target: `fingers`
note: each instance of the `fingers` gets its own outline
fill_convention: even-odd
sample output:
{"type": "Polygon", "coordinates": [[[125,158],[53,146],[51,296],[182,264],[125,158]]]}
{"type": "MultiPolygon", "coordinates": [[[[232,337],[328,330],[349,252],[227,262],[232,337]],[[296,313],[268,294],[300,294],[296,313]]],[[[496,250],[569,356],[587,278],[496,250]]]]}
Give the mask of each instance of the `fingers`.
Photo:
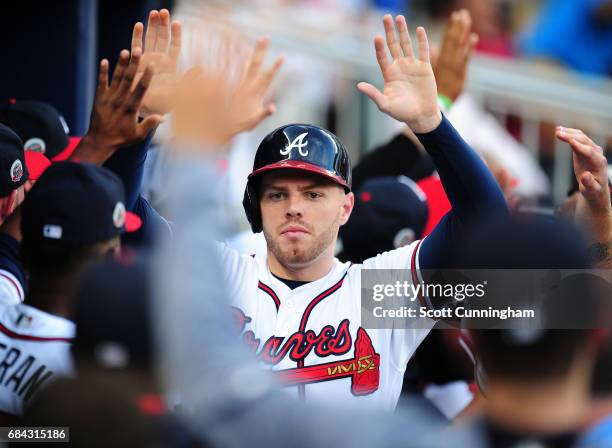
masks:
{"type": "Polygon", "coordinates": [[[458,27],[458,43],[461,47],[465,47],[467,45],[470,32],[472,25],[471,14],[465,9],[463,9],[458,12],[458,17],[457,21],[459,26],[458,27]]]}
{"type": "Polygon", "coordinates": [[[377,88],[370,84],[365,82],[361,82],[357,84],[357,88],[374,102],[381,111],[384,111],[385,107],[385,103],[386,101],[384,96],[377,88]]]}
{"type": "Polygon", "coordinates": [[[401,55],[401,48],[397,40],[396,41],[395,28],[393,22],[392,16],[388,14],[383,17],[383,22],[385,30],[387,45],[391,54],[391,55],[394,60],[398,59],[401,55]]]}
{"type": "Polygon", "coordinates": [[[557,137],[561,140],[569,143],[569,140],[572,138],[581,143],[593,146],[596,151],[603,154],[603,149],[592,141],[584,132],[578,129],[568,128],[558,126],[556,129],[556,133],[557,137]]]}
{"type": "Polygon", "coordinates": [[[603,186],[599,183],[591,172],[586,172],[582,174],[578,180],[580,185],[580,193],[588,197],[593,194],[601,192],[603,186]]]}
{"type": "Polygon", "coordinates": [[[413,53],[411,40],[406,22],[405,17],[401,15],[396,17],[396,22],[399,34],[400,40],[400,46],[403,52],[404,56],[411,58],[413,57],[413,53]]]}
{"type": "Polygon", "coordinates": [[[266,91],[267,90],[279,71],[284,62],[284,57],[279,57],[270,68],[266,71],[262,77],[261,86],[261,90],[266,91]]]}
{"type": "Polygon", "coordinates": [[[442,51],[446,58],[459,63],[465,63],[469,58],[478,41],[478,37],[476,33],[471,33],[472,21],[470,13],[467,10],[463,9],[452,13],[447,22],[443,38],[442,51]]]}
{"type": "Polygon", "coordinates": [[[147,91],[150,85],[154,72],[153,66],[149,64],[146,68],[143,75],[137,84],[133,92],[128,96],[126,104],[126,111],[130,113],[138,110],[147,91]]]}
{"type": "Polygon", "coordinates": [[[154,49],[157,37],[157,31],[158,25],[160,21],[159,12],[155,10],[150,11],[147,25],[145,41],[145,51],[150,51],[154,49]]]}
{"type": "Polygon", "coordinates": [[[142,50],[143,45],[144,25],[140,22],[139,22],[135,24],[133,31],[131,45],[131,51],[134,51],[134,49],[138,48],[142,50]]]}
{"type": "Polygon", "coordinates": [[[455,50],[459,47],[459,43],[461,39],[461,23],[459,13],[460,12],[454,11],[448,19],[444,34],[443,41],[443,49],[447,51],[455,50]]]}
{"type": "Polygon", "coordinates": [[[379,66],[384,76],[384,74],[391,64],[386,52],[384,40],[381,36],[375,36],[374,41],[376,56],[379,66]]]}
{"type": "Polygon", "coordinates": [[[571,138],[568,142],[576,154],[583,157],[588,158],[592,158],[595,153],[593,147],[589,145],[578,142],[575,138],[571,138]]]}
{"type": "Polygon", "coordinates": [[[154,49],[153,51],[166,53],[168,49],[168,44],[170,40],[170,14],[167,9],[163,9],[159,11],[159,22],[157,28],[157,34],[154,49]]]}
{"type": "Polygon", "coordinates": [[[268,37],[258,38],[256,46],[253,51],[251,55],[245,68],[245,76],[248,78],[256,75],[259,71],[267,52],[270,40],[268,37]]]}
{"type": "Polygon", "coordinates": [[[110,87],[111,90],[115,90],[122,80],[125,71],[128,65],[130,57],[130,52],[126,50],[121,50],[118,61],[114,71],[113,76],[110,87]]]}
{"type": "Polygon", "coordinates": [[[137,127],[137,135],[139,139],[143,139],[151,132],[160,125],[164,121],[164,117],[161,115],[150,115],[143,120],[137,127]]]}
{"type": "Polygon", "coordinates": [[[109,63],[107,59],[102,59],[100,63],[99,70],[98,86],[97,89],[98,94],[105,92],[108,88],[108,81],[109,63]]]}
{"type": "Polygon", "coordinates": [[[247,123],[245,123],[244,130],[250,130],[254,128],[265,119],[271,115],[277,110],[274,104],[270,104],[269,106],[263,107],[259,113],[255,116],[247,123]]]}
{"type": "Polygon", "coordinates": [[[475,33],[470,33],[468,39],[468,43],[465,48],[465,51],[463,57],[465,61],[470,60],[471,56],[479,41],[479,36],[475,33]]]}
{"type": "Polygon", "coordinates": [[[140,60],[142,55],[142,51],[140,49],[136,49],[132,54],[129,64],[125,70],[122,78],[120,83],[117,87],[115,98],[115,102],[121,102],[125,95],[129,92],[134,81],[140,60]]]}
{"type": "Polygon", "coordinates": [[[181,49],[182,43],[182,24],[178,21],[173,21],[171,25],[171,37],[169,55],[174,61],[178,61],[181,49]]]}
{"type": "Polygon", "coordinates": [[[425,29],[422,27],[417,27],[416,33],[418,45],[419,52],[418,59],[423,62],[430,63],[429,46],[427,37],[425,29]]]}

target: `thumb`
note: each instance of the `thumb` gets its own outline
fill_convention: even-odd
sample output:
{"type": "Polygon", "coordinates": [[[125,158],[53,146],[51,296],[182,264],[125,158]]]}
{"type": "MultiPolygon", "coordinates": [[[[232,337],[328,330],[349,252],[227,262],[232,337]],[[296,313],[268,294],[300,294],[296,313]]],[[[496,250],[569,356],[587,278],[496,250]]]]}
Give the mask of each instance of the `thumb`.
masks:
{"type": "Polygon", "coordinates": [[[383,94],[374,86],[365,82],[361,82],[357,84],[358,91],[359,90],[371,99],[378,106],[379,110],[383,111],[385,107],[386,100],[383,94]]]}
{"type": "Polygon", "coordinates": [[[142,139],[162,123],[164,119],[163,115],[154,114],[147,117],[139,124],[139,130],[138,132],[142,139]]]}
{"type": "Polygon", "coordinates": [[[583,195],[588,199],[600,192],[602,188],[595,178],[591,172],[585,172],[579,177],[579,182],[582,188],[580,190],[583,195]]]}
{"type": "Polygon", "coordinates": [[[245,129],[241,130],[240,132],[253,129],[254,128],[265,119],[271,115],[276,111],[276,106],[273,104],[269,104],[261,109],[261,111],[255,116],[245,125],[245,129]]]}

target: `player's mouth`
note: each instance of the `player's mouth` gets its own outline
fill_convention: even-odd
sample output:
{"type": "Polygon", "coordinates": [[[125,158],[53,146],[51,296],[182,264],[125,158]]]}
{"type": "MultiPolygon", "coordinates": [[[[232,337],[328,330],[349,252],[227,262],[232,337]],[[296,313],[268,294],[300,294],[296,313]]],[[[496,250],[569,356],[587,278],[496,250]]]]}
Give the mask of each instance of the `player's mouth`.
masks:
{"type": "Polygon", "coordinates": [[[287,227],[281,231],[281,236],[285,236],[291,238],[296,238],[309,233],[304,227],[292,225],[287,227]]]}

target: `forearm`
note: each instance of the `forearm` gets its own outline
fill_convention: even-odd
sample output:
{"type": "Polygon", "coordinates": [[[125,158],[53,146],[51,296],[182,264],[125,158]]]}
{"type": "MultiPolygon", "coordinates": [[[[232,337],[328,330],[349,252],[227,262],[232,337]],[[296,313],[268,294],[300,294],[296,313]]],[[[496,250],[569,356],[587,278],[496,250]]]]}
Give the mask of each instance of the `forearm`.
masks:
{"type": "Polygon", "coordinates": [[[612,207],[610,207],[609,194],[603,202],[604,206],[597,206],[593,203],[589,203],[582,195],[579,195],[576,205],[575,216],[576,224],[584,230],[586,240],[589,242],[589,251],[592,263],[595,268],[599,268],[608,269],[612,268],[612,207]]]}
{"type": "Polygon", "coordinates": [[[480,217],[508,213],[504,196],[492,175],[478,155],[463,140],[445,117],[439,127],[430,133],[417,135],[431,157],[438,172],[446,193],[453,209],[445,216],[424,241],[419,253],[419,265],[420,269],[451,268],[457,244],[467,235],[470,228],[469,223],[480,217]]]}
{"type": "Polygon", "coordinates": [[[453,208],[453,212],[459,215],[478,213],[486,214],[507,213],[507,207],[503,194],[492,175],[482,160],[475,152],[461,137],[445,117],[434,131],[424,134],[416,134],[419,139],[432,159],[453,208]]]}
{"type": "Polygon", "coordinates": [[[109,169],[119,176],[123,182],[125,190],[126,200],[126,208],[131,211],[134,207],[139,196],[141,188],[146,158],[154,134],[152,131],[145,139],[135,144],[122,148],[117,151],[105,162],[103,166],[109,169]]]}

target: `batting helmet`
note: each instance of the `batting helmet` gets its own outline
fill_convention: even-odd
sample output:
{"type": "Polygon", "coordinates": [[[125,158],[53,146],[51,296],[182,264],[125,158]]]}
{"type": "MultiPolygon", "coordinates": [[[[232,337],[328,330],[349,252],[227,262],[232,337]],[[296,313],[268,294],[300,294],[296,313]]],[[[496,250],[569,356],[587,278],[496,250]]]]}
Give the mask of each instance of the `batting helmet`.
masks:
{"type": "Polygon", "coordinates": [[[347,192],[351,190],[351,168],[348,154],[339,139],[329,131],[313,125],[291,124],[280,127],[266,136],[258,147],[254,161],[253,170],[248,178],[243,201],[243,205],[249,222],[254,232],[262,232],[262,224],[257,187],[257,180],[262,173],[277,169],[296,169],[319,174],[344,187],[347,192]]]}

